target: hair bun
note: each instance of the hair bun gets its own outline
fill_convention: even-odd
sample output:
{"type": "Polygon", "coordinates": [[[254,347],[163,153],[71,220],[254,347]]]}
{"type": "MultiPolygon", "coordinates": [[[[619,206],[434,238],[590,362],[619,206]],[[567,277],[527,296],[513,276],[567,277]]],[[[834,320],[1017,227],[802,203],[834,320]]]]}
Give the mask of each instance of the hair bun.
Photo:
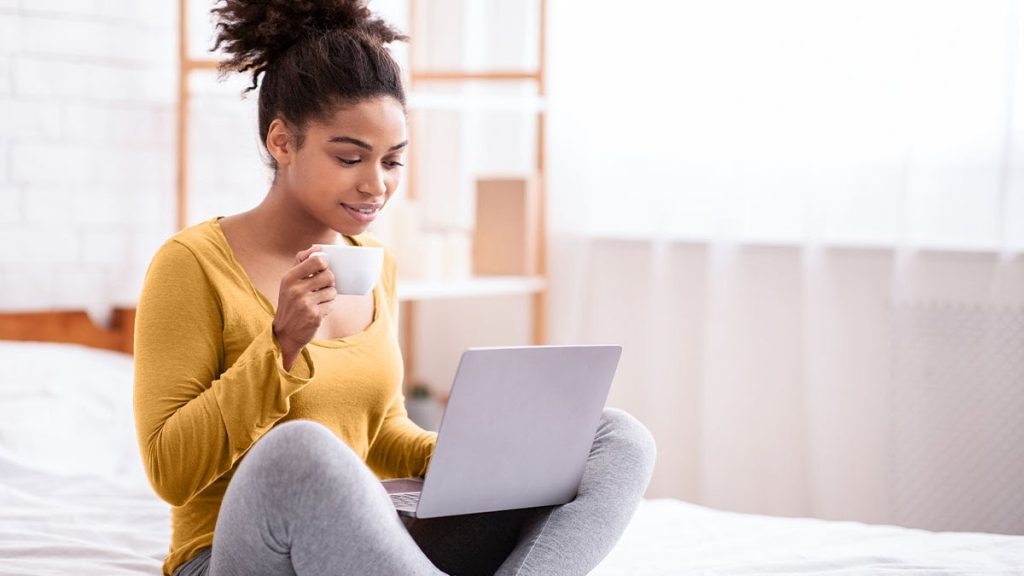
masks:
{"type": "Polygon", "coordinates": [[[211,9],[218,21],[214,51],[223,46],[229,58],[219,65],[221,74],[232,71],[243,72],[253,69],[253,88],[259,74],[272,62],[296,43],[337,30],[345,30],[363,34],[383,44],[406,39],[404,35],[371,12],[363,0],[221,0],[222,5],[211,9]]]}

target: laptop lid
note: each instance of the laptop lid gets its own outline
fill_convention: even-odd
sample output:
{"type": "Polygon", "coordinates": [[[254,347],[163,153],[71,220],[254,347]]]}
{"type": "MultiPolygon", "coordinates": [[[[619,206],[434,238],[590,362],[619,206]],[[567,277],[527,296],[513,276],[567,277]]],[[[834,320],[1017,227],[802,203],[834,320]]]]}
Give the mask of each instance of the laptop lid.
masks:
{"type": "Polygon", "coordinates": [[[621,353],[620,345],[575,345],[571,346],[535,346],[467,349],[462,355],[438,433],[437,443],[424,482],[415,516],[422,518],[561,504],[574,499],[621,353]]]}

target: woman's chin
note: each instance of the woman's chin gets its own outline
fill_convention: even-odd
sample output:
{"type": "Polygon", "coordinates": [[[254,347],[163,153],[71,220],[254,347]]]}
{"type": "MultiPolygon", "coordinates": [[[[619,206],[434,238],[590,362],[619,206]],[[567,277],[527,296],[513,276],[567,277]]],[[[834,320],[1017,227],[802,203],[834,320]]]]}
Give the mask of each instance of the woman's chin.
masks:
{"type": "Polygon", "coordinates": [[[330,227],[337,233],[344,236],[358,236],[368,231],[369,225],[355,225],[347,222],[345,225],[337,225],[330,227]]]}

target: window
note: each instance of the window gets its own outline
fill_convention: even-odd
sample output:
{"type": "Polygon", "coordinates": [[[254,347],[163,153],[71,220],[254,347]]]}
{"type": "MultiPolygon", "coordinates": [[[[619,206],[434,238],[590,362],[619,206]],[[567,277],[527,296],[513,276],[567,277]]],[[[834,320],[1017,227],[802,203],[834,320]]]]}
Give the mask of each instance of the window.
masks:
{"type": "Polygon", "coordinates": [[[638,0],[628,6],[606,2],[554,2],[551,8],[551,190],[554,203],[562,193],[575,197],[572,216],[555,206],[556,225],[592,234],[730,240],[758,243],[820,242],[843,245],[895,245],[976,250],[1024,249],[1024,122],[1021,6],[1019,1],[848,0],[672,2],[638,0]]]}

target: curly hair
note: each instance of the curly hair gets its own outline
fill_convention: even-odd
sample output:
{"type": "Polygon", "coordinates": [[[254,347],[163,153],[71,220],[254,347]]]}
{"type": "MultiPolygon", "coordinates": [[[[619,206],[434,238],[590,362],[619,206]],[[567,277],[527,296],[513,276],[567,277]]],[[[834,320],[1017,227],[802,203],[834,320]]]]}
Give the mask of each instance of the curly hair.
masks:
{"type": "MultiPolygon", "coordinates": [[[[232,72],[251,72],[252,83],[242,94],[259,87],[258,118],[261,141],[265,145],[270,123],[278,116],[298,129],[298,146],[302,145],[302,129],[309,120],[326,120],[338,106],[355,103],[382,96],[391,96],[405,107],[405,97],[400,68],[385,45],[395,41],[407,41],[407,37],[383,20],[373,15],[363,0],[223,0],[211,11],[217,19],[217,33],[213,51],[223,46],[229,58],[220,64],[219,72],[222,76],[232,72]]],[[[276,162],[270,157],[271,167],[276,170],[276,162]]]]}

